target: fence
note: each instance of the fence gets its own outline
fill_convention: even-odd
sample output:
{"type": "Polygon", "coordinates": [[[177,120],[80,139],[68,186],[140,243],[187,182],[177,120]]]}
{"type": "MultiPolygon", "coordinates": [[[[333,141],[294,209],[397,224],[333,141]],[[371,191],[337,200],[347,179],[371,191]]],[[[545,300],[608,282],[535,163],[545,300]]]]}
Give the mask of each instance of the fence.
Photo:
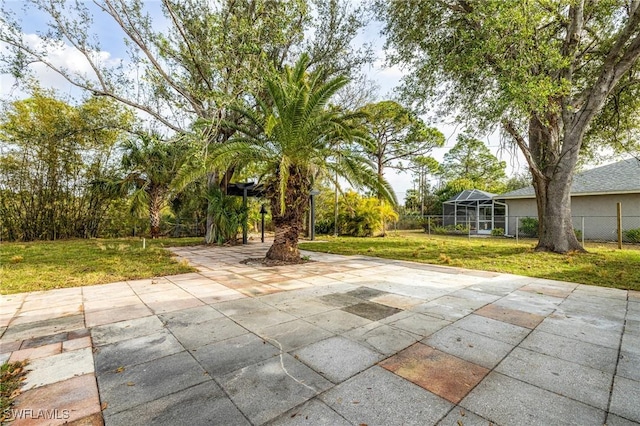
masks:
{"type": "MultiPolygon", "coordinates": [[[[458,216],[455,220],[451,217],[440,215],[436,216],[402,215],[394,228],[398,230],[422,228],[426,233],[433,234],[505,235],[517,238],[536,238],[538,230],[538,218],[526,216],[510,216],[496,215],[490,220],[478,218],[472,214],[464,216],[458,216]]],[[[618,216],[572,216],[573,226],[579,241],[618,241],[619,232],[623,243],[640,243],[640,216],[622,216],[619,227],[618,216]]]]}

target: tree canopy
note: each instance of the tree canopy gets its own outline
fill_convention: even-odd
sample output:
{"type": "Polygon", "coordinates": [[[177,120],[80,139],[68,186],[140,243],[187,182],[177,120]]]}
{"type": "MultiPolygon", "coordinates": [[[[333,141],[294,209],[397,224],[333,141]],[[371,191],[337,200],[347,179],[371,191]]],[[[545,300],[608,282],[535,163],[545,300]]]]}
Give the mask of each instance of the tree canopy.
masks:
{"type": "Polygon", "coordinates": [[[638,122],[636,94],[639,86],[640,30],[640,1],[552,0],[527,1],[513,0],[379,0],[377,6],[380,18],[384,20],[391,62],[408,66],[411,74],[404,80],[404,96],[424,108],[436,104],[441,112],[455,115],[470,126],[485,130],[498,123],[506,135],[520,148],[530,168],[536,193],[540,223],[538,249],[560,252],[582,249],[574,234],[570,208],[570,190],[573,174],[581,152],[591,143],[595,146],[607,142],[607,129],[624,127],[632,133],[638,122]]]}

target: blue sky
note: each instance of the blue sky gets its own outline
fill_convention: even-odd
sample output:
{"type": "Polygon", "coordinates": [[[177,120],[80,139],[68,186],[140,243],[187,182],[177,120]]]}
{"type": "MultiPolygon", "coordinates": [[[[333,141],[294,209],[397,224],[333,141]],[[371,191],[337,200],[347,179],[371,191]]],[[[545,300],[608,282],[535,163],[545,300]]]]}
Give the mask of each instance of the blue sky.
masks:
{"type": "MultiPolygon", "coordinates": [[[[381,24],[373,22],[356,38],[355,43],[372,43],[377,56],[374,65],[366,69],[367,75],[380,87],[379,100],[393,97],[395,89],[399,84],[404,72],[398,67],[387,67],[385,63],[384,40],[380,34],[381,24]]],[[[107,19],[99,19],[101,12],[97,11],[91,2],[84,3],[95,10],[93,30],[98,37],[105,59],[115,61],[127,58],[122,33],[116,24],[107,19]]],[[[54,87],[62,93],[74,95],[79,92],[61,77],[48,69],[42,67],[35,70],[42,87],[54,87]]],[[[445,135],[447,142],[444,148],[434,149],[433,156],[439,160],[456,142],[457,128],[446,118],[433,124],[445,135]]],[[[522,169],[524,162],[516,157],[514,159],[507,153],[501,152],[497,135],[492,135],[484,141],[498,157],[509,164],[508,173],[522,169]]],[[[405,173],[395,173],[390,169],[386,175],[396,192],[399,200],[403,200],[407,189],[413,188],[412,177],[405,173]]],[[[46,30],[46,19],[42,15],[31,12],[23,21],[24,32],[35,40],[36,33],[46,30]]],[[[75,69],[88,70],[81,57],[70,48],[56,50],[57,61],[75,69]]],[[[0,96],[5,97],[10,94],[20,98],[20,93],[11,91],[12,79],[5,75],[0,75],[0,96]]],[[[160,12],[160,2],[148,0],[146,4],[157,25],[164,25],[164,18],[160,12]]],[[[22,5],[22,1],[10,1],[5,5],[10,9],[19,11],[22,5]]]]}

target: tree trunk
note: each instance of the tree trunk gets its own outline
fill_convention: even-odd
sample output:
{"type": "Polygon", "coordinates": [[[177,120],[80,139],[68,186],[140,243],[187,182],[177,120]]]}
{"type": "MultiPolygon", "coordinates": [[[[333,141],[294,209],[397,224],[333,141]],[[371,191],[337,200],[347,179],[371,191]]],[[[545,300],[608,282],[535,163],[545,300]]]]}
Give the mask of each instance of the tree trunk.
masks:
{"type": "Polygon", "coordinates": [[[574,231],[571,210],[571,187],[574,172],[578,158],[578,153],[582,140],[582,132],[573,134],[566,132],[562,136],[563,128],[562,123],[558,115],[548,114],[544,124],[534,115],[529,122],[529,140],[532,156],[540,173],[533,173],[533,184],[536,196],[539,223],[538,232],[539,240],[535,250],[562,253],[573,251],[585,251],[578,241],[574,231]]]}
{"type": "Polygon", "coordinates": [[[281,200],[278,186],[275,182],[270,185],[273,190],[269,191],[268,195],[270,199],[273,222],[275,226],[274,242],[266,254],[267,259],[289,262],[300,262],[300,253],[298,247],[299,234],[303,231],[305,212],[308,205],[311,187],[311,183],[305,172],[293,166],[289,169],[289,180],[285,190],[285,208],[281,209],[281,200]]]}
{"type": "Polygon", "coordinates": [[[150,222],[150,230],[151,238],[154,239],[158,238],[160,235],[160,229],[162,202],[162,198],[161,194],[151,193],[150,196],[149,208],[150,222]]]}

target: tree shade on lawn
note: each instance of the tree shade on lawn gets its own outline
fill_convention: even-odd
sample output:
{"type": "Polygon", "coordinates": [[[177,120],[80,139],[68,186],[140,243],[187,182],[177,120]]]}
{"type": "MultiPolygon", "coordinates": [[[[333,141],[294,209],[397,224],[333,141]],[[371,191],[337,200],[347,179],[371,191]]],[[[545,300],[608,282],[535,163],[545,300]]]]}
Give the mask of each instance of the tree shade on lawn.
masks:
{"type": "Polygon", "coordinates": [[[379,180],[373,165],[367,158],[353,150],[340,150],[348,142],[369,143],[358,125],[357,115],[349,114],[328,105],[332,96],[348,83],[348,79],[341,76],[323,82],[323,69],[307,72],[310,61],[308,55],[303,55],[293,67],[285,67],[284,72],[266,78],[264,95],[256,98],[258,109],[239,107],[234,108],[247,119],[249,126],[239,126],[230,122],[238,134],[228,143],[211,152],[209,165],[210,169],[227,167],[231,164],[255,164],[269,200],[275,231],[274,242],[267,254],[267,259],[291,262],[301,261],[297,242],[303,227],[303,221],[314,179],[321,176],[333,181],[336,175],[345,178],[352,186],[369,188],[381,194],[383,198],[395,203],[395,197],[388,182],[379,180]]]}

